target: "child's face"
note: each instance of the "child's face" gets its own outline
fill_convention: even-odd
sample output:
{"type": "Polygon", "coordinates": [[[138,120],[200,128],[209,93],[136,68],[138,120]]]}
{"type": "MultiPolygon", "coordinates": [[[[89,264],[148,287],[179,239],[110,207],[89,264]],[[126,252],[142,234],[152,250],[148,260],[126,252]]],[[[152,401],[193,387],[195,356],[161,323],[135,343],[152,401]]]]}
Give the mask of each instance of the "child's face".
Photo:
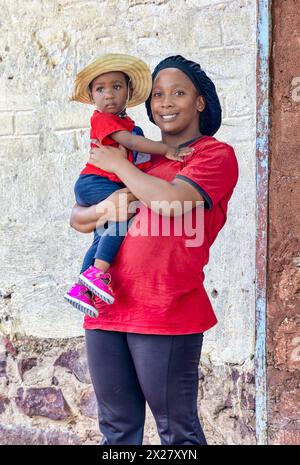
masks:
{"type": "Polygon", "coordinates": [[[127,103],[128,93],[128,86],[125,75],[121,72],[109,72],[100,75],[93,80],[91,84],[91,95],[92,101],[100,111],[116,114],[122,111],[125,107],[127,103]]]}
{"type": "Polygon", "coordinates": [[[187,140],[194,137],[194,134],[199,134],[199,112],[203,111],[205,107],[205,103],[203,97],[199,95],[193,83],[186,74],[176,68],[167,68],[160,71],[154,81],[153,86],[151,100],[151,109],[154,120],[157,126],[161,129],[162,133],[173,135],[180,135],[187,140]]]}

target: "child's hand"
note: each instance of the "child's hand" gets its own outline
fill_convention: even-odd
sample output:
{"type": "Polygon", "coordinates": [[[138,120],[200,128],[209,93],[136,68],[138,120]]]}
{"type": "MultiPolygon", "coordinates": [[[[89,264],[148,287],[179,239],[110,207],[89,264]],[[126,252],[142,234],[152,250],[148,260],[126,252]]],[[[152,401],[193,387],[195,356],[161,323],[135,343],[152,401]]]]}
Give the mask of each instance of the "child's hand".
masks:
{"type": "Polygon", "coordinates": [[[117,147],[102,145],[98,142],[96,147],[91,148],[89,154],[90,154],[89,163],[108,172],[113,173],[115,172],[120,160],[127,159],[127,152],[126,148],[120,145],[117,149],[117,147]]]}
{"type": "Polygon", "coordinates": [[[184,157],[188,155],[191,155],[194,150],[192,147],[187,147],[177,148],[169,147],[167,152],[165,155],[167,159],[178,161],[183,161],[184,157]]]}

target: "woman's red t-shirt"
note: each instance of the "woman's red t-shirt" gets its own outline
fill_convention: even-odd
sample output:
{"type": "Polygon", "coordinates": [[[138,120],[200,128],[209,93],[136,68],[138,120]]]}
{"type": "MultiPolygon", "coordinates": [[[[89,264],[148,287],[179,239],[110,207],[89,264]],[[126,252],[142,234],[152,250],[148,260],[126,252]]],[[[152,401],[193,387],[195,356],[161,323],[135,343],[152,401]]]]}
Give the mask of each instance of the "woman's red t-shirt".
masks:
{"type": "Polygon", "coordinates": [[[101,302],[97,307],[100,315],[96,318],[85,316],[84,329],[99,329],[147,334],[172,335],[199,333],[207,330],[216,324],[217,320],[203,284],[204,280],[203,268],[208,263],[210,247],[226,222],[228,202],[238,179],[238,164],[232,147],[209,136],[205,136],[189,145],[194,146],[194,152],[185,158],[184,162],[171,161],[159,155],[152,155],[152,165],[146,173],[171,182],[174,178],[181,179],[193,185],[201,194],[205,201],[205,207],[200,206],[180,217],[164,217],[141,205],[140,210],[134,218],[128,232],[114,261],[109,270],[112,276],[112,285],[116,295],[115,304],[109,305],[101,302]]]}

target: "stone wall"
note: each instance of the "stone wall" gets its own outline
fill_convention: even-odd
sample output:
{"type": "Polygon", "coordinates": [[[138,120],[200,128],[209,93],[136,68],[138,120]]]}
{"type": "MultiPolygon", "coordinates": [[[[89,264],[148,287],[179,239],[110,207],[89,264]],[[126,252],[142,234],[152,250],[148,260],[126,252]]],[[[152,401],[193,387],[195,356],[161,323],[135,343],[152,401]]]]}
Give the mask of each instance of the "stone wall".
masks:
{"type": "MultiPolygon", "coordinates": [[[[239,162],[240,179],[229,207],[228,221],[212,249],[210,265],[206,269],[206,286],[220,323],[206,334],[199,377],[199,408],[203,417],[204,428],[210,443],[254,443],[254,371],[255,303],[254,295],[255,259],[255,72],[256,2],[252,0],[29,0],[0,1],[0,144],[1,190],[0,247],[2,259],[0,265],[0,334],[2,338],[0,357],[0,443],[94,443],[99,440],[94,399],[86,367],[81,317],[63,301],[62,295],[77,275],[83,254],[91,238],[77,233],[68,227],[68,216],[74,200],[72,186],[87,157],[89,115],[93,109],[68,101],[75,73],[93,58],[105,52],[125,52],[144,58],[152,69],[159,60],[170,54],[180,54],[197,60],[215,81],[223,106],[223,125],[216,137],[234,145],[239,162]]],[[[148,137],[159,138],[158,129],[147,121],[145,110],[142,106],[129,112],[144,129],[148,137]]],[[[148,411],[144,443],[159,444],[152,417],[148,411]]]]}

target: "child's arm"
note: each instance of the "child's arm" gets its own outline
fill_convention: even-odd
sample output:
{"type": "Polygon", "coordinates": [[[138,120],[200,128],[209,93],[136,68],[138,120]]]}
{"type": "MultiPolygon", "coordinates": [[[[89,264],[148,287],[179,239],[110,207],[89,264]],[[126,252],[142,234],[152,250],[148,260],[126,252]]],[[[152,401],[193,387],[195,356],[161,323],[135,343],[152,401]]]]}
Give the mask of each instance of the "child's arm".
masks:
{"type": "Polygon", "coordinates": [[[165,156],[170,159],[175,160],[181,160],[185,156],[190,154],[194,150],[190,147],[178,148],[171,147],[166,144],[159,142],[153,141],[142,136],[135,135],[128,131],[125,130],[121,131],[117,131],[111,134],[110,137],[121,145],[125,147],[130,150],[145,153],[156,154],[160,154],[165,156]]]}

